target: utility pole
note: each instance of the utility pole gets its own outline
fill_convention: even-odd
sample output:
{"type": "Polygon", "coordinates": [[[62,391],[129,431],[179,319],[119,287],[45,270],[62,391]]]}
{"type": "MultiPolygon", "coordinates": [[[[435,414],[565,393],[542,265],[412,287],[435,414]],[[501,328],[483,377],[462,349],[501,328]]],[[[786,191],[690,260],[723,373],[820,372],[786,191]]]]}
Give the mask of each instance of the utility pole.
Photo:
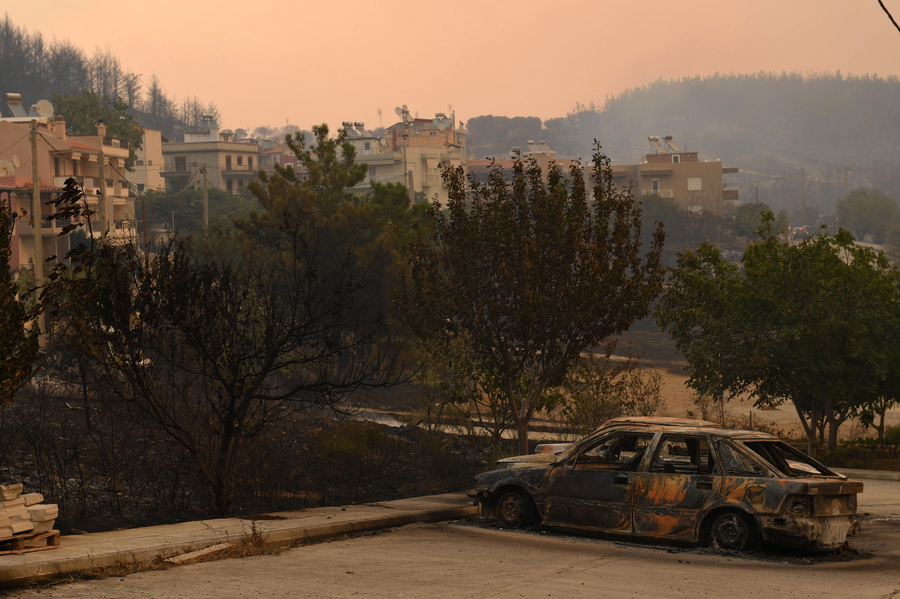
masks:
{"type": "Polygon", "coordinates": [[[202,167],[203,169],[203,199],[204,221],[204,227],[205,231],[208,231],[209,225],[209,214],[208,191],[208,186],[207,163],[203,163],[202,167]]]}
{"type": "Polygon", "coordinates": [[[101,234],[109,234],[109,221],[107,213],[107,201],[105,171],[105,155],[102,144],[103,138],[101,135],[100,142],[100,150],[98,160],[99,165],[98,170],[98,191],[99,195],[98,202],[98,210],[100,217],[100,230],[101,234]]]}
{"type": "Polygon", "coordinates": [[[801,169],[801,201],[802,219],[804,226],[807,222],[806,206],[805,193],[805,169],[801,169]]]}
{"type": "MultiPolygon", "coordinates": [[[[33,180],[32,193],[32,210],[33,240],[34,246],[33,255],[35,287],[39,289],[43,286],[44,279],[43,272],[44,264],[42,230],[42,209],[40,195],[40,186],[37,141],[37,120],[31,120],[32,176],[33,180]]],[[[40,332],[39,337],[39,346],[46,347],[46,336],[45,317],[42,311],[38,317],[37,324],[40,332]]]]}
{"type": "Polygon", "coordinates": [[[844,199],[846,203],[846,201],[848,196],[848,192],[849,172],[850,171],[849,167],[845,167],[844,188],[844,199]]]}
{"type": "Polygon", "coordinates": [[[143,242],[145,254],[145,260],[149,263],[148,228],[145,205],[145,200],[143,194],[143,184],[139,184],[138,189],[141,203],[142,217],[142,224],[143,242]]]}

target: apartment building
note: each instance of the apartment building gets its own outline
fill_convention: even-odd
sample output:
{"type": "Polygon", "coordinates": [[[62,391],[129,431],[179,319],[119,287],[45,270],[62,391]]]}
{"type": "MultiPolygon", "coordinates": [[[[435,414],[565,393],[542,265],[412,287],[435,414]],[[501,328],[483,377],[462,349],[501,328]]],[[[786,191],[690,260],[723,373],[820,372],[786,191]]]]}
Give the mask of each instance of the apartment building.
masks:
{"type": "Polygon", "coordinates": [[[343,124],[350,136],[349,140],[356,148],[356,163],[368,165],[368,178],[354,188],[354,192],[365,193],[371,190],[373,184],[399,182],[407,187],[412,201],[438,201],[446,205],[448,197],[441,176],[441,165],[452,167],[466,165],[466,132],[462,124],[457,122],[454,114],[437,113],[433,119],[412,117],[405,105],[395,111],[401,120],[385,130],[384,135],[376,135],[364,128],[364,124],[347,122],[343,124]]]}
{"type": "Polygon", "coordinates": [[[236,194],[251,181],[256,178],[259,171],[259,144],[253,139],[235,140],[234,132],[220,131],[216,122],[211,115],[205,115],[198,130],[184,131],[184,141],[163,143],[162,148],[164,167],[161,173],[170,191],[177,191],[187,186],[200,187],[203,183],[203,169],[205,164],[208,186],[236,194]]]}
{"type": "Polygon", "coordinates": [[[138,194],[151,190],[165,191],[165,180],[161,174],[164,167],[164,162],[162,150],[162,139],[161,132],[157,130],[145,129],[141,148],[136,151],[136,157],[133,172],[129,173],[129,178],[138,194]]]}
{"type": "Polygon", "coordinates": [[[63,116],[20,115],[0,120],[0,198],[15,215],[12,233],[10,266],[17,269],[27,268],[34,263],[36,253],[41,260],[51,255],[64,256],[68,248],[68,237],[57,236],[68,222],[46,221],[52,208],[46,203],[61,192],[68,178],[73,177],[83,186],[86,203],[95,215],[85,231],[97,236],[107,232],[113,240],[128,241],[135,239],[134,199],[129,197],[129,184],[125,177],[125,161],[129,154],[127,141],[109,137],[105,125],[99,125],[97,136],[67,136],[63,116]],[[33,182],[34,154],[37,158],[40,219],[35,219],[34,187],[33,182]]]}
{"type": "Polygon", "coordinates": [[[656,195],[675,201],[680,209],[692,212],[707,212],[719,215],[723,214],[725,205],[740,201],[738,188],[728,186],[725,175],[740,172],[737,167],[724,167],[721,161],[700,161],[698,152],[683,151],[670,136],[652,136],[647,139],[655,150],[645,154],[643,163],[630,165],[612,165],[613,182],[620,187],[631,187],[636,196],[656,195]]]}

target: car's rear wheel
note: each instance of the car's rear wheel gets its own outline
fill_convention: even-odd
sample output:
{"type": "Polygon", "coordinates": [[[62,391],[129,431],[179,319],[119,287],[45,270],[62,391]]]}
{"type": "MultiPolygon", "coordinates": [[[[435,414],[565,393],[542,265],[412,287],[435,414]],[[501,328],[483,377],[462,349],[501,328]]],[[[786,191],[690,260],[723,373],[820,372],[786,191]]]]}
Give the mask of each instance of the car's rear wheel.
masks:
{"type": "Polygon", "coordinates": [[[533,522],[534,516],[534,510],[532,501],[523,491],[507,491],[500,496],[497,502],[496,513],[496,518],[501,526],[512,529],[521,528],[529,525],[533,522]]]}
{"type": "Polygon", "coordinates": [[[756,531],[752,522],[745,516],[736,512],[726,512],[718,515],[713,521],[711,528],[711,539],[713,544],[722,549],[738,551],[746,550],[754,545],[756,538],[756,531]]]}

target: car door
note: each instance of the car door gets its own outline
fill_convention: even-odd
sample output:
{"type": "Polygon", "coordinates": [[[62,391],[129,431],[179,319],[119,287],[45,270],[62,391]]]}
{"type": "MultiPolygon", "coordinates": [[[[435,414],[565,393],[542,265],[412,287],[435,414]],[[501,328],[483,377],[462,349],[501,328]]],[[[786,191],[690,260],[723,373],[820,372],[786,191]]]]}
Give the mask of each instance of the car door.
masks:
{"type": "Polygon", "coordinates": [[[615,432],[601,438],[584,448],[551,471],[549,480],[545,517],[547,525],[593,531],[626,533],[631,532],[631,512],[633,481],[634,474],[653,438],[653,434],[644,432],[615,432]]]}
{"type": "Polygon", "coordinates": [[[634,474],[633,507],[633,525],[634,533],[642,536],[679,539],[694,541],[698,527],[698,518],[715,502],[720,490],[722,477],[715,461],[708,437],[701,435],[663,434],[645,471],[634,474]]]}

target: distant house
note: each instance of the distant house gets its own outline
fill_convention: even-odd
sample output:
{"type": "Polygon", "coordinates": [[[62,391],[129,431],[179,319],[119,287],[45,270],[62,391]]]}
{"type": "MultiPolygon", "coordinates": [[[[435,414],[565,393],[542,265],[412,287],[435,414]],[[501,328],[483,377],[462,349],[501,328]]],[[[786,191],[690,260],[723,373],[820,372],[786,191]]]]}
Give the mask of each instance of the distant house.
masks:
{"type": "Polygon", "coordinates": [[[86,203],[95,215],[91,222],[90,232],[96,236],[106,232],[115,242],[135,240],[136,228],[133,197],[129,197],[129,183],[125,176],[125,161],[129,156],[128,141],[109,137],[105,125],[98,125],[97,136],[67,136],[64,117],[24,113],[17,94],[6,94],[13,117],[0,118],[0,199],[15,215],[12,234],[10,265],[14,269],[31,268],[38,253],[42,260],[51,255],[64,256],[68,248],[69,237],[58,237],[58,233],[67,223],[45,220],[52,208],[46,203],[61,191],[70,176],[83,186],[86,203]],[[34,220],[33,154],[31,128],[32,121],[36,124],[36,150],[41,216],[34,220]],[[36,252],[38,241],[42,251],[36,252]]]}
{"type": "Polygon", "coordinates": [[[551,163],[556,163],[566,174],[575,161],[563,159],[557,161],[555,153],[544,140],[535,141],[527,140],[525,149],[515,147],[510,149],[508,157],[503,157],[477,160],[469,159],[467,163],[467,174],[481,182],[487,181],[491,171],[500,169],[508,180],[511,175],[515,162],[519,159],[526,161],[533,160],[541,169],[542,173],[546,176],[551,163]]]}
{"type": "Polygon", "coordinates": [[[157,130],[145,129],[141,148],[136,151],[136,159],[133,171],[130,175],[130,180],[135,186],[138,193],[151,190],[161,191],[165,189],[165,180],[161,174],[164,164],[161,132],[157,130]]]}
{"type": "Polygon", "coordinates": [[[439,201],[445,205],[448,198],[441,176],[441,165],[452,167],[466,165],[466,132],[462,124],[457,122],[454,114],[437,113],[433,119],[414,118],[405,107],[396,109],[401,121],[388,127],[382,136],[365,129],[363,123],[343,123],[350,136],[349,140],[356,148],[356,163],[367,165],[369,170],[367,179],[353,189],[357,193],[368,193],[374,183],[401,183],[406,186],[413,201],[439,201]]]}
{"type": "Polygon", "coordinates": [[[697,152],[682,151],[668,135],[661,138],[664,146],[656,135],[648,138],[656,151],[645,154],[643,163],[631,165],[612,165],[613,182],[620,187],[631,187],[637,196],[657,195],[662,198],[673,199],[681,209],[692,212],[709,212],[715,214],[723,214],[725,205],[739,201],[739,189],[727,185],[723,175],[738,173],[740,169],[733,167],[724,167],[721,161],[700,161],[697,152]]]}
{"type": "Polygon", "coordinates": [[[168,190],[176,192],[187,186],[200,187],[203,183],[203,168],[205,164],[208,187],[236,193],[257,177],[260,168],[258,143],[252,139],[235,140],[234,132],[226,131],[220,132],[216,122],[211,115],[204,115],[200,128],[192,131],[184,131],[184,141],[163,143],[162,148],[164,167],[161,175],[166,181],[168,190]]]}

